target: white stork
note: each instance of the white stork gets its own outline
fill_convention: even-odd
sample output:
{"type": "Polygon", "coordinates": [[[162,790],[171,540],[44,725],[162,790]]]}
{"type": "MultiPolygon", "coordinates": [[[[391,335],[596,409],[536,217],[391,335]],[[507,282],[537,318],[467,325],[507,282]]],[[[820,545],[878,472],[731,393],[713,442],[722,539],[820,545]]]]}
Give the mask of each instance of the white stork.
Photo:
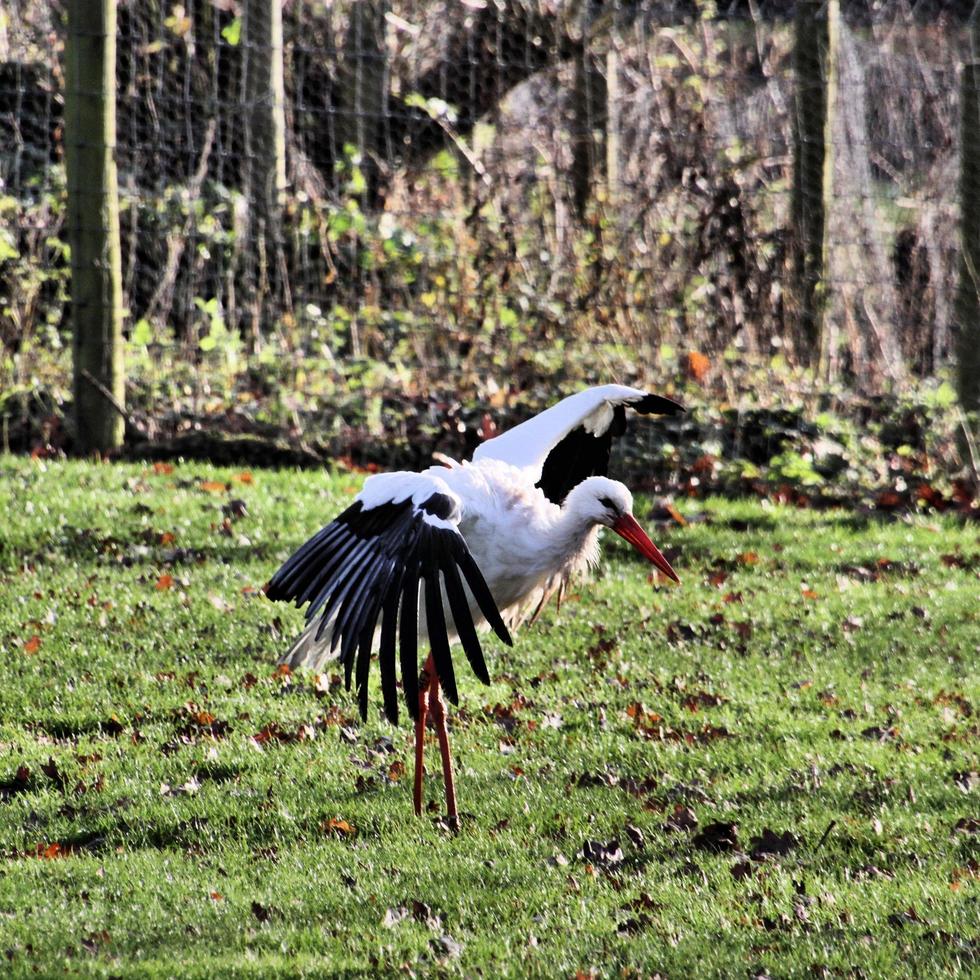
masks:
{"type": "Polygon", "coordinates": [[[416,724],[414,804],[416,815],[422,811],[423,744],[427,713],[432,713],[441,751],[449,821],[456,826],[458,815],[442,689],[453,704],[459,703],[450,646],[458,642],[475,674],[486,684],[490,678],[477,634],[490,628],[510,646],[510,630],[539,612],[553,593],[562,591],[570,575],[598,563],[598,532],[603,526],[613,529],[669,578],[679,581],[671,566],[632,516],[632,497],[627,487],[606,477],[612,440],[626,429],[626,407],[643,414],[677,414],[685,409],[673,400],[625,386],[607,385],[583,390],[477,448],[470,463],[447,460],[420,473],[396,472],[369,476],[353,503],[287,560],[266,587],[269,599],[308,603],[307,625],[281,661],[291,666],[317,669],[334,657],[344,666],[347,690],[355,676],[361,716],[366,719],[370,657],[378,652],[384,710],[392,724],[398,721],[397,660],[408,710],[416,724]],[[416,651],[424,643],[430,651],[420,675],[416,651]]]}

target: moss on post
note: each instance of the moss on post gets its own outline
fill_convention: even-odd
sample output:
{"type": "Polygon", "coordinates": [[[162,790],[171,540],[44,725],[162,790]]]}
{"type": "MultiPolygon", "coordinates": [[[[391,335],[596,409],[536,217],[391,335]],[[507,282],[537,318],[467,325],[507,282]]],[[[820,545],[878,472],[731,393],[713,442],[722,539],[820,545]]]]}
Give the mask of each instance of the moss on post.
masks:
{"type": "Polygon", "coordinates": [[[67,13],[65,137],[68,201],[68,231],[71,250],[71,293],[74,361],[74,394],[78,449],[83,452],[108,451],[123,444],[124,430],[123,306],[118,191],[115,159],[116,129],[115,101],[116,21],[115,0],[68,0],[67,13]]]}

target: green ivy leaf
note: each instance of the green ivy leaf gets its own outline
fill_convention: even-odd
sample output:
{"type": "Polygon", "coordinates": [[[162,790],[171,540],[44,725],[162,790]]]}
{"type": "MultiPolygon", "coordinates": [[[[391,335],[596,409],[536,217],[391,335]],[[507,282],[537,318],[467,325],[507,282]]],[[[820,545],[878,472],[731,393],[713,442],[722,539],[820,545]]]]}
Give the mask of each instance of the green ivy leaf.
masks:
{"type": "Polygon", "coordinates": [[[947,381],[943,381],[936,391],[934,397],[936,406],[942,408],[949,408],[956,402],[957,396],[955,388],[947,381]]]}
{"type": "Polygon", "coordinates": [[[19,252],[16,247],[14,237],[7,229],[0,229],[0,262],[16,259],[19,257],[19,252]]]}
{"type": "Polygon", "coordinates": [[[221,37],[231,46],[237,46],[240,42],[242,25],[241,18],[237,17],[221,30],[221,37]]]}
{"type": "Polygon", "coordinates": [[[135,324],[131,334],[131,341],[134,345],[141,346],[145,346],[152,342],[153,338],[153,332],[152,327],[147,319],[142,318],[135,324]]]}

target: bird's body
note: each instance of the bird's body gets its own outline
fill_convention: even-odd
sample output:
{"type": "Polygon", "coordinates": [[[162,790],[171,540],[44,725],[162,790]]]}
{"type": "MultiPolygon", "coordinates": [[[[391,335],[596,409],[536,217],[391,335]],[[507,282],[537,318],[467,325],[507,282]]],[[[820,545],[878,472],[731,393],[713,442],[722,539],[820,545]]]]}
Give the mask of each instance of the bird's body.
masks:
{"type": "Polygon", "coordinates": [[[270,598],[309,604],[306,627],[283,659],[292,667],[318,668],[335,657],[344,664],[348,688],[355,675],[362,715],[366,715],[371,655],[377,652],[385,712],[392,722],[398,719],[396,661],[405,700],[417,727],[416,810],[421,798],[421,749],[426,713],[431,709],[439,729],[451,816],[455,817],[455,800],[440,687],[454,704],[458,694],[450,646],[459,643],[476,675],[486,683],[490,677],[476,632],[492,629],[508,644],[511,630],[535,615],[572,575],[599,561],[598,538],[602,526],[611,527],[672,579],[677,575],[632,517],[632,497],[624,485],[605,477],[612,438],[625,430],[625,405],[647,414],[683,411],[677,403],[637,389],[608,385],[579,392],[477,449],[472,461],[431,467],[419,473],[398,472],[369,476],[353,504],[298,550],[273,577],[266,591],[270,598]],[[432,650],[419,677],[417,650],[422,643],[432,650]]]}
{"type": "Polygon", "coordinates": [[[522,470],[497,460],[483,459],[453,469],[465,489],[467,505],[458,529],[484,575],[505,622],[512,627],[519,626],[556,579],[564,579],[598,561],[598,528],[573,520],[573,509],[552,503],[526,477],[522,470]]]}

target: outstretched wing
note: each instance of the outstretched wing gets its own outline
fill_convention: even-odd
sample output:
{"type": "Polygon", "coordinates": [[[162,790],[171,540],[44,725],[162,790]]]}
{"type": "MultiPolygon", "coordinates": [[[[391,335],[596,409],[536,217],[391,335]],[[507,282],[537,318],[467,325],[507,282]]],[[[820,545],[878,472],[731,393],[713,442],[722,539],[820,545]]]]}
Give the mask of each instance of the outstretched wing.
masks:
{"type": "Polygon", "coordinates": [[[606,385],[587,389],[566,398],[533,418],[482,444],[474,453],[474,460],[498,459],[528,471],[531,478],[551,501],[560,504],[571,489],[589,476],[607,474],[612,441],[626,429],[626,406],[642,414],[676,415],[684,411],[684,407],[672,399],[621,385],[606,385]]]}
{"type": "Polygon", "coordinates": [[[370,476],[354,503],[301,547],[275,574],[265,590],[269,599],[308,603],[307,627],[283,660],[293,666],[315,666],[335,654],[344,665],[347,690],[354,673],[362,718],[366,716],[370,659],[377,635],[383,700],[387,718],[397,724],[396,655],[399,662],[403,691],[412,718],[417,717],[420,586],[425,627],[440,683],[454,705],[458,699],[450,651],[451,638],[458,638],[477,677],[489,684],[489,677],[470,607],[470,595],[489,626],[509,645],[512,641],[482,574],[457,528],[463,511],[460,499],[437,475],[392,473],[370,476]],[[448,622],[442,596],[448,602],[448,622]]]}

